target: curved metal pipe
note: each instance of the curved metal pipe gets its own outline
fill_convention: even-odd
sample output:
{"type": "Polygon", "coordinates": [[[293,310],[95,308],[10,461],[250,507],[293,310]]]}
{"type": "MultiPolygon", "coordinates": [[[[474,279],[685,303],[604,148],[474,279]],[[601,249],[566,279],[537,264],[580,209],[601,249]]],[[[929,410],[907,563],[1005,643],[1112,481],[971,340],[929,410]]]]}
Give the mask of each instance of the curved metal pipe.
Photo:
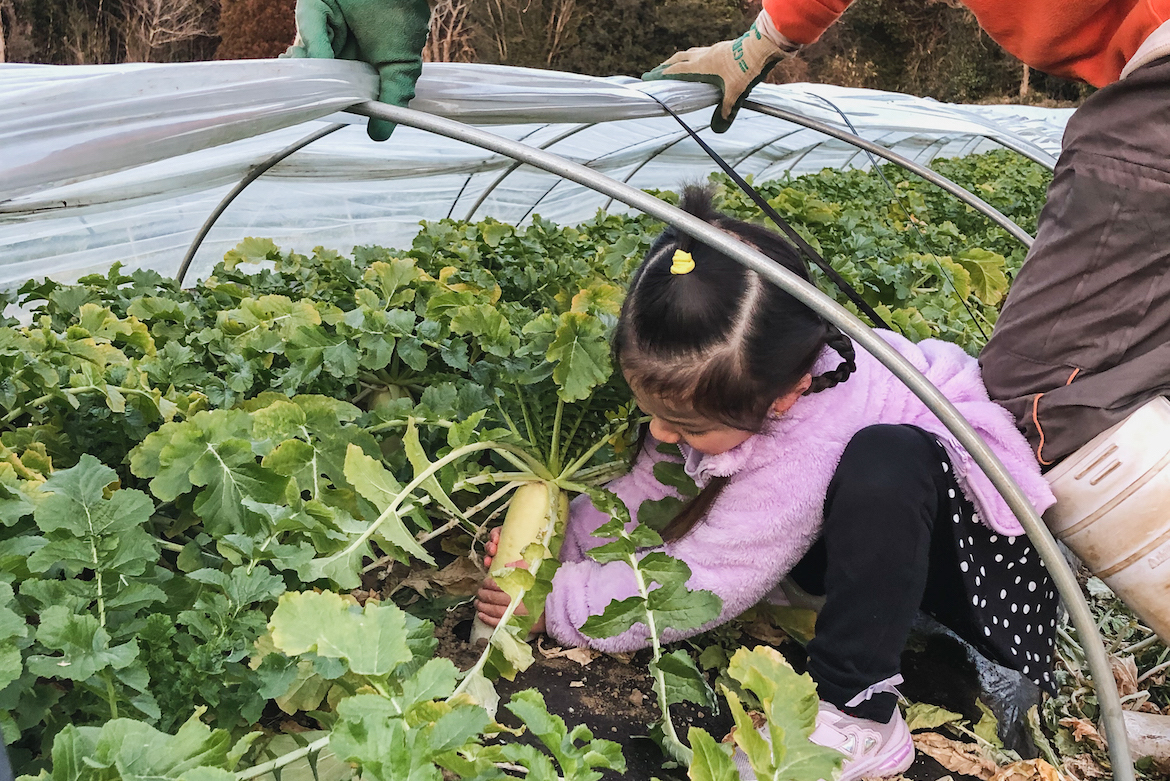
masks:
{"type": "MultiPolygon", "coordinates": [[[[471,221],[475,213],[493,191],[511,174],[520,167],[521,163],[515,162],[502,172],[481,194],[465,215],[464,221],[471,221]]],[[[593,127],[596,123],[584,123],[559,134],[542,144],[538,148],[545,149],[586,129],[593,127]]]]}
{"type": "Polygon", "coordinates": [[[1025,145],[1018,142],[1015,139],[984,135],[983,137],[988,139],[1020,155],[1029,159],[1046,168],[1050,171],[1054,171],[1057,159],[1042,150],[1035,151],[1030,149],[1025,145]]]}
{"type": "MultiPolygon", "coordinates": [[[[656,148],[650,157],[638,164],[634,171],[640,170],[645,164],[675,145],[690,137],[683,131],[673,140],[656,148]]],[[[605,158],[614,156],[641,145],[644,141],[638,141],[628,145],[607,151],[603,154],[586,161],[584,165],[588,167],[605,158]]],[[[536,208],[552,191],[559,184],[559,180],[553,183],[544,193],[533,202],[521,219],[526,219],[534,212],[536,208]]],[[[601,208],[607,211],[613,200],[611,197],[601,208]]],[[[707,129],[710,125],[705,125],[700,129],[707,129]]],[[[660,141],[662,136],[654,140],[660,141]]]]}
{"type": "Polygon", "coordinates": [[[735,169],[749,158],[776,143],[780,140],[802,131],[796,130],[791,130],[771,138],[765,142],[757,145],[751,148],[746,152],[738,157],[734,162],[728,162],[735,169]]]}
{"type": "Polygon", "coordinates": [[[966,189],[930,169],[856,135],[822,122],[751,100],[743,102],[744,107],[815,130],[882,157],[891,162],[914,173],[950,193],[989,218],[1029,249],[1035,239],[1005,215],[966,189]]]}
{"type": "Polygon", "coordinates": [[[510,157],[608,195],[669,224],[734,259],[782,289],[839,328],[897,376],[939,418],[991,481],[1023,526],[1067,604],[1073,624],[1078,631],[1096,687],[1109,747],[1109,754],[1115,781],[1134,781],[1135,775],[1126,739],[1120,699],[1107,656],[1092,615],[1074,575],[1051,534],[1003,464],[948,399],[902,356],[854,315],[825,294],[759,252],[718,229],[654,197],[585,167],[455,121],[412,110],[370,101],[348,108],[351,113],[387,120],[468,143],[510,157]]]}
{"type": "MultiPolygon", "coordinates": [[[[621,180],[624,184],[628,184],[637,173],[667,150],[681,141],[691,136],[685,134],[661,148],[638,164],[633,171],[621,180]]],[[[731,164],[733,168],[741,164],[748,158],[780,140],[800,131],[788,131],[750,149],[731,164]]],[[[608,211],[614,200],[611,196],[602,207],[602,211],[608,211]]],[[[807,150],[797,158],[798,162],[809,152],[807,150]]],[[[703,128],[710,128],[709,124],[703,128]]]]}
{"type": "MultiPolygon", "coordinates": [[[[788,167],[780,173],[786,175],[798,167],[805,157],[812,153],[819,145],[810,145],[793,160],[789,161],[784,161],[788,167]]],[[[766,166],[754,176],[762,181],[767,181],[770,177],[768,172],[777,166],[780,161],[777,161],[766,166]]]]}
{"type": "Polygon", "coordinates": [[[259,163],[251,167],[238,184],[226,194],[202,225],[188,249],[175,277],[181,287],[195,255],[205,238],[218,219],[234,199],[250,184],[277,164],[292,154],[317,140],[345,127],[346,123],[335,123],[313,133],[281,150],[259,163]]]}
{"type": "MultiPolygon", "coordinates": [[[[467,186],[472,182],[477,174],[473,173],[468,175],[463,184],[456,195],[452,200],[446,218],[451,219],[456,206],[466,190],[467,186]]],[[[521,136],[517,140],[521,143],[533,135],[551,126],[552,123],[546,123],[521,136]]],[[[473,211],[478,205],[478,201],[476,207],[473,207],[473,211]]]]}
{"type": "MultiPolygon", "coordinates": [[[[623,184],[627,184],[635,175],[659,156],[683,141],[691,138],[685,131],[680,133],[670,142],[656,149],[653,153],[637,164],[633,170],[625,177],[621,180],[623,184]]],[[[614,200],[611,196],[601,207],[601,211],[608,211],[614,200]]],[[[709,128],[709,124],[704,127],[709,128]]]]}

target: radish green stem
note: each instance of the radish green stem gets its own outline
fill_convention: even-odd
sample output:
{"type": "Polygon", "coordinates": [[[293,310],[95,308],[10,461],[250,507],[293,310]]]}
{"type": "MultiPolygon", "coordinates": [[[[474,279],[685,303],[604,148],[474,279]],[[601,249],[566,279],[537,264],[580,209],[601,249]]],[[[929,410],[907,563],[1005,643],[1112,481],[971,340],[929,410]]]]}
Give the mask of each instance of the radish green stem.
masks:
{"type": "Polygon", "coordinates": [[[539,453],[541,451],[532,423],[527,406],[524,402],[523,391],[518,385],[514,385],[517,395],[517,401],[520,407],[528,435],[527,440],[539,453]]]}
{"type": "Polygon", "coordinates": [[[653,653],[651,666],[654,671],[654,685],[663,721],[664,739],[667,748],[675,759],[688,767],[691,763],[694,754],[679,738],[670,717],[664,673],[657,667],[661,657],[661,645],[656,625],[655,612],[648,607],[649,590],[636,556],[629,556],[629,563],[634,573],[637,587],[645,608],[646,622],[653,653]]]}
{"type": "Polygon", "coordinates": [[[376,520],[372,522],[364,532],[344,549],[325,560],[333,560],[349,555],[360,546],[365,544],[385,521],[393,515],[404,500],[425,481],[436,473],[443,467],[471,453],[487,450],[495,450],[506,457],[509,452],[514,452],[524,458],[528,455],[509,445],[489,441],[466,445],[456,449],[434,462],[427,468],[415,476],[413,480],[404,487],[376,520]]]}
{"type": "Polygon", "coordinates": [[[589,461],[609,440],[625,431],[630,426],[630,421],[625,421],[610,431],[605,435],[580,457],[563,470],[558,479],[562,479],[571,477],[589,461]]]}
{"type": "Polygon", "coordinates": [[[571,445],[589,409],[591,399],[586,399],[581,405],[575,421],[568,434],[564,439],[566,449],[571,445]]]}
{"type": "Polygon", "coordinates": [[[523,437],[515,423],[506,411],[498,399],[496,399],[496,407],[512,432],[518,439],[523,439],[523,437]]]}
{"type": "Polygon", "coordinates": [[[553,473],[557,472],[560,466],[559,458],[560,444],[560,434],[565,404],[563,400],[558,398],[553,427],[548,466],[553,473]]]}
{"type": "Polygon", "coordinates": [[[239,772],[235,774],[237,781],[245,781],[277,770],[299,759],[317,751],[324,749],[329,743],[329,736],[325,736],[301,748],[283,755],[271,761],[239,772]]]}

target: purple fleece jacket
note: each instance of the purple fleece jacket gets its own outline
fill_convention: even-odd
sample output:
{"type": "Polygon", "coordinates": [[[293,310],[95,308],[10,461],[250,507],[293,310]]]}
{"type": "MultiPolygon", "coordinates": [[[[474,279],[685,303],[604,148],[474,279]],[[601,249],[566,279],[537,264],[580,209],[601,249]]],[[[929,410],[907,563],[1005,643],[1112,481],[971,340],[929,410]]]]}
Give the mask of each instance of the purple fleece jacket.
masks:
{"type": "MultiPolygon", "coordinates": [[[[731,478],[705,518],[681,539],[664,545],[665,552],[686,562],[693,572],[687,587],[714,591],[723,601],[721,616],[711,623],[691,632],[663,631],[664,642],[705,631],[740,614],[769,594],[819,537],[827,488],[847,444],[859,430],[874,424],[913,424],[935,435],[944,445],[965,495],[972,500],[982,522],[999,534],[1014,536],[1024,533],[1017,520],[974,461],[926,406],[872,356],[858,348],[857,370],[847,381],[820,393],[801,397],[789,411],[736,448],[710,457],[681,445],[687,471],[701,487],[714,475],[731,478]]],[[[630,651],[648,645],[645,625],[639,623],[620,635],[598,640],[579,633],[588,616],[601,613],[610,601],[637,594],[632,571],[626,562],[597,563],[585,555],[587,550],[606,541],[590,534],[607,519],[583,496],[574,499],[560,556],[563,564],[555,576],[545,610],[547,632],[558,642],[610,652],[630,651]]],[[[1017,430],[1009,413],[988,398],[976,360],[954,345],[931,339],[916,344],[885,330],[879,334],[940,389],[996,453],[1040,513],[1055,501],[1023,436],[1017,430]]],[[[664,458],[650,441],[630,472],[607,485],[635,512],[641,502],[678,494],[653,477],[653,463],[664,458]]],[[[828,349],[817,361],[814,374],[834,368],[841,358],[828,349]]]]}

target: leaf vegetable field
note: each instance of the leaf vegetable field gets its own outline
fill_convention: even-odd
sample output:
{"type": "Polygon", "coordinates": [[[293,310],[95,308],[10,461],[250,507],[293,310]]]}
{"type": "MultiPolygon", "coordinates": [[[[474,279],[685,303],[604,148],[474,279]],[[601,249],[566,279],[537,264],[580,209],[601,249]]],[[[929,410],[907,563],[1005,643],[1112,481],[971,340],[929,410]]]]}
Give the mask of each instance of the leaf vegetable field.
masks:
{"type": "MultiPolygon", "coordinates": [[[[540,693],[527,689],[502,702],[492,682],[521,675],[532,662],[531,616],[510,615],[469,670],[435,655],[433,611],[395,601],[390,587],[371,593],[371,576],[434,566],[454,549],[477,574],[483,541],[520,487],[536,498],[536,542],[521,549],[528,567],[493,571],[513,603],[536,612],[549,588],[569,496],[584,493],[613,518],[594,557],[631,562],[644,586],[640,597],[612,605],[587,629],[602,637],[640,623],[646,629],[659,714],[684,700],[709,705],[725,699],[738,725],[736,741],[764,778],[817,779],[831,772],[837,758],[806,743],[816,709],[814,686],[769,648],[735,650],[701,671],[686,647],[662,648],[656,626],[708,623],[720,610],[716,596],[685,589],[689,569],[664,554],[633,555],[660,542],[655,527],[670,508],[627,508],[600,487],[625,470],[641,417],[610,359],[608,341],[629,275],[662,227],[649,218],[601,214],[574,229],[535,219],[523,229],[493,221],[425,223],[407,250],[359,247],[349,257],[320,247],[310,256],[284,251],[263,238],[246,238],[205,280],[186,290],[152,272],[112,270],[71,285],[32,281],[5,296],[33,314],[26,326],[10,319],[0,330],[0,724],[17,772],[62,781],[149,777],[197,780],[261,777],[329,751],[370,779],[596,778],[625,768],[618,746],[550,713],[540,693]],[[298,746],[279,735],[289,720],[322,736],[298,746]],[[505,712],[525,728],[527,742],[496,720],[505,712]],[[772,739],[760,740],[750,710],[772,739]]],[[[954,200],[887,167],[897,199],[873,172],[829,172],[760,184],[760,189],[888,319],[913,339],[936,335],[977,351],[1024,253],[1006,234],[954,200]]],[[[936,166],[1033,231],[1048,175],[1006,152],[938,162],[936,166]]],[[[656,730],[667,753],[698,779],[734,778],[729,745],[697,728],[684,735],[667,717],[656,730]]],[[[1082,693],[1046,724],[1047,734],[1076,743],[1065,719],[1093,717],[1091,697],[1082,693]]],[[[715,179],[725,210],[759,220],[747,199],[715,179]]],[[[1170,693],[1157,672],[1143,702],[1164,709],[1170,693]]],[[[1165,649],[1147,644],[1143,661],[1162,666],[1165,649]]],[[[1083,679],[1070,666],[1066,684],[1081,692],[1083,679]]],[[[1102,752],[1076,744],[1095,763],[1102,752]]],[[[659,478],[686,489],[678,474],[659,478]]]]}

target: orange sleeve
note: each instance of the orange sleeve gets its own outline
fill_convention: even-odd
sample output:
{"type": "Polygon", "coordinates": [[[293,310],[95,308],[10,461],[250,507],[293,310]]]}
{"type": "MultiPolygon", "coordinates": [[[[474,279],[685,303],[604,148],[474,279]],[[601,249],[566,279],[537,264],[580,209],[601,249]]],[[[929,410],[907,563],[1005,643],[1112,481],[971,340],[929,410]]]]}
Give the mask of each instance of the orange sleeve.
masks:
{"type": "Polygon", "coordinates": [[[1148,35],[1170,17],[1170,0],[1068,0],[1056,6],[1047,0],[963,0],[976,16],[984,30],[1006,50],[1032,67],[1063,78],[1082,80],[1100,88],[1117,80],[1122,69],[1148,35]]]}
{"type": "MultiPolygon", "coordinates": [[[[1065,78],[1082,80],[1099,87],[1115,81],[1126,63],[1149,34],[1170,17],[1170,0],[969,0],[961,0],[975,15],[983,29],[1006,50],[1024,62],[1045,72],[1065,78]]],[[[816,41],[850,5],[851,0],[763,0],[763,5],[778,31],[793,42],[807,44],[816,41]]]]}
{"type": "Polygon", "coordinates": [[[814,42],[837,20],[853,0],[763,0],[763,7],[772,19],[775,26],[779,32],[794,43],[809,44],[814,42]]]}

